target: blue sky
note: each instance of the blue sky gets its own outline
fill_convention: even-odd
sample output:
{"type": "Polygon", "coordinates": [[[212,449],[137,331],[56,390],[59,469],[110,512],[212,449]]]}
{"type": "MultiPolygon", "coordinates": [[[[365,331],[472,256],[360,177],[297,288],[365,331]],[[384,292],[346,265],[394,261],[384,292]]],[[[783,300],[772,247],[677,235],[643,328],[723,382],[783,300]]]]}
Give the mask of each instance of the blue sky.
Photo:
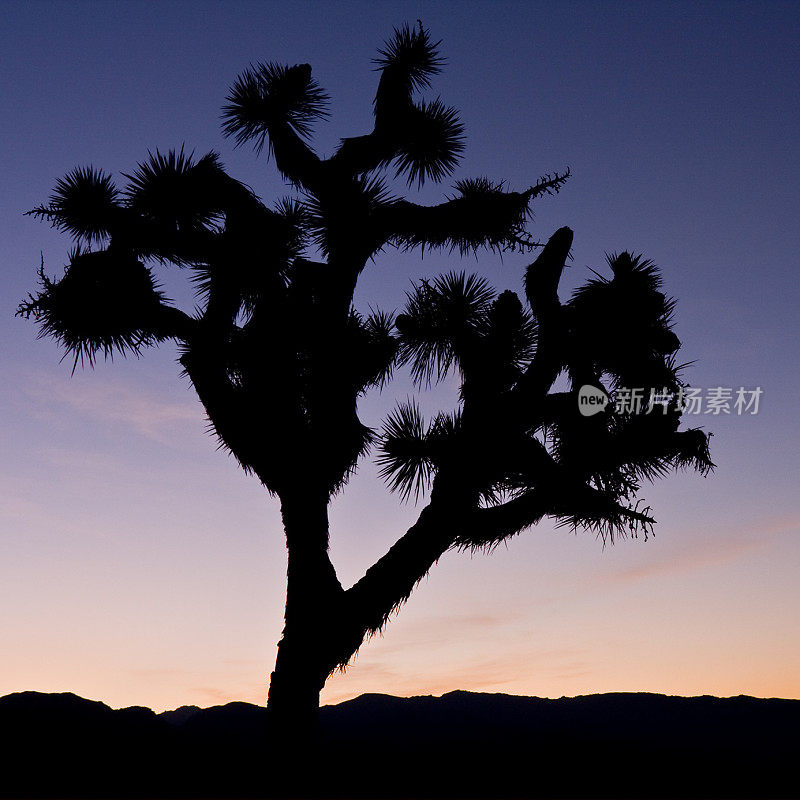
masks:
{"type": "MultiPolygon", "coordinates": [[[[393,26],[421,18],[441,44],[449,64],[428,94],[460,108],[469,139],[458,177],[486,175],[522,189],[546,172],[570,167],[574,175],[558,197],[537,201],[531,231],[543,239],[563,224],[575,230],[574,258],[565,278],[565,293],[602,265],[606,251],[640,251],[663,267],[667,291],[678,298],[677,329],[694,386],[763,387],[758,416],[704,417],[718,471],[709,480],[682,474],[645,491],[659,521],[656,538],[605,548],[593,538],[541,526],[490,557],[447,554],[381,639],[364,648],[352,670],[332,679],[324,697],[333,701],[369,690],[406,694],[461,688],[552,695],[624,690],[800,696],[800,644],[796,627],[798,567],[798,256],[798,5],[791,3],[277,3],[20,3],[6,2],[0,44],[3,74],[0,336],[2,432],[0,442],[0,629],[13,654],[0,675],[0,694],[23,689],[70,690],[117,705],[136,703],[160,707],[234,699],[262,702],[281,624],[284,559],[276,506],[205,435],[202,412],[167,348],[71,375],[53,343],[37,341],[34,326],[12,317],[17,304],[33,287],[41,253],[49,274],[61,273],[69,241],[22,213],[47,199],[55,180],[75,165],[93,163],[120,177],[155,148],[217,149],[230,172],[270,200],[291,193],[266,159],[221,138],[218,114],[230,83],[252,61],[308,62],[332,98],[331,118],[319,126],[314,145],[328,155],[339,139],[368,130],[376,78],[371,60],[393,26]]],[[[333,556],[344,582],[354,580],[412,523],[418,510],[387,494],[367,463],[332,509],[333,556]]],[[[362,276],[358,304],[398,308],[412,279],[455,267],[475,270],[501,288],[519,289],[525,256],[458,258],[387,252],[362,276]]],[[[414,388],[401,377],[382,395],[365,398],[362,413],[371,425],[414,388]]],[[[171,296],[191,307],[184,274],[161,274],[171,296]]],[[[452,385],[423,398],[427,409],[452,403],[452,385]]],[[[432,203],[448,191],[448,182],[420,193],[432,203]]]]}

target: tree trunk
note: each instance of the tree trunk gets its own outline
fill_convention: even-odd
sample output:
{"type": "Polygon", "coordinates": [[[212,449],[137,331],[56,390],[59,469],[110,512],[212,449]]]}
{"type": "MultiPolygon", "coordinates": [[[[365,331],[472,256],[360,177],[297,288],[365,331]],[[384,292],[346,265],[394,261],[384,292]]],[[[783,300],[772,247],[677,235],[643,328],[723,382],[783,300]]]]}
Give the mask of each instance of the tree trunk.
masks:
{"type": "Polygon", "coordinates": [[[288,548],[288,573],[285,624],[269,689],[268,708],[284,739],[289,737],[302,747],[314,729],[319,706],[319,695],[328,677],[335,668],[348,662],[367,636],[379,630],[394,610],[406,600],[415,586],[453,542],[460,529],[460,518],[471,497],[463,487],[446,486],[441,478],[434,485],[430,505],[423,510],[417,523],[347,592],[343,590],[328,556],[327,496],[321,493],[282,495],[282,513],[288,548]]]}
{"type": "Polygon", "coordinates": [[[300,735],[313,728],[319,706],[319,695],[327,677],[335,664],[331,664],[332,639],[343,592],[328,555],[328,540],[327,495],[320,492],[298,493],[282,496],[282,513],[288,549],[287,594],[283,635],[279,644],[275,668],[271,676],[268,700],[268,708],[274,721],[287,734],[300,735]]]}

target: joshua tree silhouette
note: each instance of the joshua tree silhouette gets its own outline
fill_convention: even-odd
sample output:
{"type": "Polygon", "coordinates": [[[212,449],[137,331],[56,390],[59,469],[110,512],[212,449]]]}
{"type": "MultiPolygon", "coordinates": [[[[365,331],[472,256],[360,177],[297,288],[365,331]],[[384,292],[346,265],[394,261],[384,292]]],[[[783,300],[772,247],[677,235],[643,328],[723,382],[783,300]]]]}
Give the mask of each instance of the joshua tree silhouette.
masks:
{"type": "Polygon", "coordinates": [[[348,663],[365,639],[381,629],[439,557],[450,548],[489,549],[547,517],[609,537],[648,531],[654,520],[636,499],[641,483],[679,467],[711,470],[706,435],[699,430],[678,431],[681,414],[678,340],[671,330],[672,301],[660,291],[660,276],[652,263],[624,252],[609,259],[610,277],[595,276],[563,304],[557,290],[573,237],[566,227],[540,246],[524,230],[532,200],[558,191],[570,172],[546,176],[521,193],[483,178],[456,182],[454,196],[437,206],[422,206],[392,194],[384,175],[390,165],[412,185],[446,178],[463,150],[463,130],[456,111],[440,103],[414,100],[443,64],[428,31],[421,26],[398,29],[376,59],[380,73],[371,134],[345,139],[331,157],[322,160],[308,145],[313,120],[325,116],[327,97],[312,78],[310,66],[263,63],[245,70],[234,84],[224,107],[224,134],[268,150],[281,174],[297,188],[297,197],[269,208],[246,186],[228,175],[215,152],[196,160],[182,151],[150,154],[119,192],[108,175],[91,167],[75,169],[57,183],[48,205],[30,211],[76,239],[64,276],[55,281],[40,271],[41,287],[18,309],[83,364],[101,355],[139,351],[172,338],[180,345],[180,363],[194,385],[219,441],[280,500],[289,557],[285,624],[267,702],[278,715],[315,711],[327,676],[348,663]],[[328,504],[372,445],[391,490],[428,496],[416,523],[349,589],[342,587],[328,555],[328,504]],[[415,286],[401,315],[354,310],[353,291],[367,262],[385,247],[541,251],[524,273],[524,303],[514,291],[497,294],[479,277],[451,273],[415,286]],[[379,433],[366,427],[358,417],[358,400],[370,387],[382,386],[402,363],[425,385],[454,370],[462,382],[458,409],[425,423],[413,402],[398,406],[379,433]],[[585,384],[612,394],[623,386],[676,394],[652,413],[579,413],[578,390],[585,384]],[[201,306],[191,315],[165,301],[152,270],[168,263],[189,269],[201,306]],[[559,374],[567,376],[564,391],[553,389],[559,374]]]}

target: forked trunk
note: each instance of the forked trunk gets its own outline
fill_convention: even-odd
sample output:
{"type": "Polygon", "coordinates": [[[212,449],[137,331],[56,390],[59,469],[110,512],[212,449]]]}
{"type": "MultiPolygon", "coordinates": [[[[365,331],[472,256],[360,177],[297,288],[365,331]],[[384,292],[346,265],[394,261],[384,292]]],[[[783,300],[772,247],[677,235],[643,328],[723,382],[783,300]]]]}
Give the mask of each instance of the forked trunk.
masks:
{"type": "Polygon", "coordinates": [[[460,509],[467,506],[468,496],[463,487],[448,487],[439,479],[434,486],[431,504],[422,512],[418,522],[345,594],[328,557],[327,497],[308,495],[282,498],[282,512],[289,554],[285,624],[270,685],[268,704],[273,720],[285,734],[303,738],[315,728],[320,693],[328,676],[338,665],[347,663],[368,635],[381,629],[391,612],[406,599],[435,562],[453,544],[460,509]]]}

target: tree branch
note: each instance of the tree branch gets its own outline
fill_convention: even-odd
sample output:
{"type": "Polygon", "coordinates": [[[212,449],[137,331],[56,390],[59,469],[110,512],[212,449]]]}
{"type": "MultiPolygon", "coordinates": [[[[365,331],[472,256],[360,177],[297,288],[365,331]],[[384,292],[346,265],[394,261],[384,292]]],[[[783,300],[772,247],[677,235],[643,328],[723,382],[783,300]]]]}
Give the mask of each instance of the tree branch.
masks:
{"type": "Polygon", "coordinates": [[[340,663],[345,664],[362,643],[365,637],[378,632],[385,624],[393,612],[407,600],[416,585],[454,542],[464,518],[477,504],[477,495],[460,481],[449,478],[441,471],[433,482],[430,502],[421,512],[417,521],[345,594],[346,610],[351,632],[350,640],[352,647],[340,663]]]}
{"type": "Polygon", "coordinates": [[[319,190],[323,175],[322,167],[323,163],[317,155],[286,122],[270,126],[269,131],[270,143],[278,170],[293,183],[309,191],[315,191],[319,190]]]}
{"type": "Polygon", "coordinates": [[[264,459],[274,456],[275,447],[260,427],[252,425],[255,418],[245,398],[230,379],[223,351],[224,342],[208,340],[203,331],[194,337],[190,349],[180,358],[180,362],[191,381],[199,398],[205,409],[212,427],[222,445],[234,455],[246,472],[254,472],[271,491],[275,491],[276,485],[264,459]]]}
{"type": "Polygon", "coordinates": [[[357,630],[354,636],[355,646],[342,663],[347,661],[366,637],[379,631],[385,624],[392,613],[406,601],[417,584],[455,540],[457,534],[453,524],[432,502],[421,511],[417,522],[345,593],[346,609],[357,630]]]}
{"type": "Polygon", "coordinates": [[[157,336],[165,338],[170,338],[187,343],[191,341],[198,329],[199,322],[180,309],[173,306],[169,306],[162,303],[156,313],[154,321],[154,331],[157,336]]]}
{"type": "Polygon", "coordinates": [[[647,512],[624,506],[590,486],[576,481],[568,482],[562,479],[558,482],[527,491],[515,498],[500,505],[476,510],[469,519],[468,525],[455,541],[456,547],[470,549],[490,549],[506,539],[538,523],[546,516],[558,519],[563,524],[593,528],[602,536],[612,540],[615,535],[640,529],[647,533],[655,521],[647,512]]]}
{"type": "Polygon", "coordinates": [[[349,175],[356,175],[371,172],[391,162],[397,154],[399,149],[396,138],[389,135],[387,130],[376,122],[375,128],[368,134],[360,136],[344,138],[336,152],[328,161],[331,166],[349,175]]]}
{"type": "Polygon", "coordinates": [[[429,87],[431,77],[439,72],[443,62],[437,53],[438,42],[432,42],[428,31],[420,26],[418,30],[406,26],[395,31],[393,39],[387,43],[378,61],[381,74],[374,101],[375,124],[372,132],[365,135],[343,139],[338,150],[330,159],[330,163],[352,175],[370,172],[389,163],[398,155],[409,132],[409,119],[414,107],[412,96],[415,90],[429,87]]]}
{"type": "Polygon", "coordinates": [[[573,240],[573,232],[567,227],[563,227],[551,236],[546,245],[535,261],[527,268],[525,276],[525,290],[528,301],[536,318],[538,327],[537,348],[534,357],[520,380],[514,392],[522,403],[541,402],[563,367],[564,342],[567,332],[564,328],[562,307],[558,295],[558,286],[573,240]]]}
{"type": "Polygon", "coordinates": [[[533,263],[527,267],[524,282],[526,295],[532,310],[540,320],[555,312],[560,306],[557,289],[573,240],[573,231],[565,226],[556,231],[550,238],[542,251],[533,263]]]}
{"type": "Polygon", "coordinates": [[[524,193],[493,191],[485,191],[459,196],[434,206],[423,206],[404,200],[385,205],[375,213],[376,228],[381,231],[384,241],[393,241],[408,248],[421,247],[458,249],[462,254],[481,248],[499,249],[510,243],[516,243],[527,214],[528,199],[524,193]]]}

